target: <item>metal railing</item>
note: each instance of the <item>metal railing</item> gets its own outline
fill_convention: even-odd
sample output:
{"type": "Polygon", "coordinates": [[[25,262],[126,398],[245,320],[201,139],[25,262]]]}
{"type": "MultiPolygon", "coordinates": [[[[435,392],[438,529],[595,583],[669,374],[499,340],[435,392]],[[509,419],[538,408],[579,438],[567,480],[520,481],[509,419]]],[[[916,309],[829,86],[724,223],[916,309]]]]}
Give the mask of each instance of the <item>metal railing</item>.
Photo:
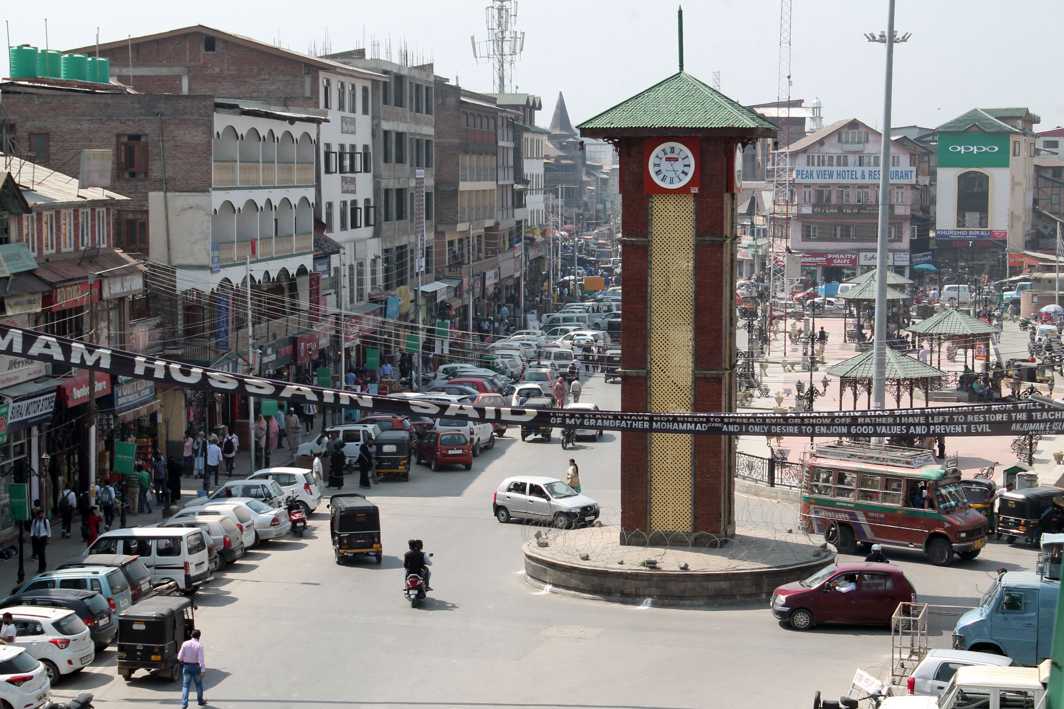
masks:
{"type": "Polygon", "coordinates": [[[735,472],[737,478],[770,487],[777,487],[798,490],[801,484],[802,468],[800,463],[772,458],[768,458],[737,452],[735,472]]]}

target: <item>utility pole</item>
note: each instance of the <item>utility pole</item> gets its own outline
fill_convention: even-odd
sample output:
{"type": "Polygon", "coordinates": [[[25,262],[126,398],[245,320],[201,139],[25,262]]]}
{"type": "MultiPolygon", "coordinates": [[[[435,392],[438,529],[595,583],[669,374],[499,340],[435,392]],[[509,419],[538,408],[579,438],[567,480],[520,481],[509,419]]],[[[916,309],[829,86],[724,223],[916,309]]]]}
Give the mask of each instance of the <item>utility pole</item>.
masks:
{"type": "MultiPolygon", "coordinates": [[[[250,260],[250,253],[246,258],[246,282],[248,361],[249,371],[252,378],[258,374],[255,365],[255,353],[253,341],[252,296],[250,260]]],[[[250,466],[249,475],[256,470],[255,457],[255,436],[257,425],[254,413],[254,396],[248,395],[249,424],[249,444],[250,466]]],[[[206,466],[204,470],[206,476],[206,466]]]]}
{"type": "MultiPolygon", "coordinates": [[[[88,404],[89,432],[89,464],[85,474],[80,476],[83,480],[81,487],[83,492],[87,492],[90,506],[95,505],[95,484],[97,477],[98,456],[97,451],[97,414],[95,377],[96,371],[91,365],[88,370],[89,399],[88,404]]],[[[97,329],[97,313],[95,291],[97,273],[89,273],[88,278],[88,297],[90,321],[90,342],[94,344],[100,344],[97,329]]]]}
{"type": "Polygon", "coordinates": [[[520,283],[519,292],[519,306],[520,318],[517,329],[522,329],[526,327],[527,319],[525,309],[525,284],[526,286],[525,275],[526,269],[525,234],[526,220],[522,220],[521,225],[520,256],[520,266],[519,279],[520,283]]]}
{"type": "MultiPolygon", "coordinates": [[[[340,250],[340,272],[338,282],[338,309],[340,356],[339,362],[340,366],[338,388],[342,390],[345,388],[346,360],[345,323],[346,318],[344,307],[345,302],[344,298],[345,252],[346,246],[340,250]]],[[[338,411],[342,417],[342,410],[334,409],[332,412],[334,423],[341,423],[336,417],[338,411]]],[[[324,428],[325,414],[323,409],[322,414],[324,428]]]]}
{"type": "Polygon", "coordinates": [[[885,408],[886,363],[888,302],[887,298],[889,219],[890,202],[889,197],[889,184],[891,145],[891,118],[893,51],[894,44],[908,41],[910,34],[896,36],[894,28],[895,0],[888,0],[888,21],[886,33],[866,33],[865,37],[870,42],[886,44],[886,51],[883,118],[881,140],[877,248],[877,268],[875,310],[875,327],[873,351],[872,408],[880,410],[885,408]]]}
{"type": "Polygon", "coordinates": [[[467,244],[467,301],[468,305],[467,316],[467,328],[470,340],[471,349],[473,342],[473,324],[474,320],[473,311],[473,274],[472,247],[473,243],[472,224],[470,222],[467,244]]]}
{"type": "Polygon", "coordinates": [[[1055,271],[1055,303],[1060,306],[1060,271],[1061,259],[1064,258],[1064,242],[1062,242],[1062,235],[1061,222],[1057,220],[1056,229],[1056,248],[1055,271]]]}

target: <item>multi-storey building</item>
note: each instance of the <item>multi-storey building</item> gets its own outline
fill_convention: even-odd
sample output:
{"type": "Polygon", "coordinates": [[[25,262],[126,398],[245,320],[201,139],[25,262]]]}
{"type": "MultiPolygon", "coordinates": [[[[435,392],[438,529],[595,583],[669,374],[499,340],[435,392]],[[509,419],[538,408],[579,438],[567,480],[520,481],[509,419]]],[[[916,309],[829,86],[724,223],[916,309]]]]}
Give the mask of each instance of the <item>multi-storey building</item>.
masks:
{"type": "Polygon", "coordinates": [[[545,223],[543,191],[544,187],[544,152],[548,131],[535,125],[537,111],[542,109],[541,97],[530,94],[516,93],[496,95],[498,105],[518,113],[520,117],[518,125],[520,134],[519,149],[515,154],[519,154],[521,163],[520,170],[524,177],[515,199],[519,202],[523,200],[523,212],[517,214],[518,221],[522,221],[526,230],[538,233],[545,223]]]}
{"type": "Polygon", "coordinates": [[[1023,266],[1023,251],[1037,247],[1037,238],[1032,225],[1035,143],[1033,128],[1041,119],[1026,108],[981,109],[975,108],[937,128],[937,186],[935,244],[937,266],[969,281],[982,276],[995,280],[1005,277],[1007,265],[1005,251],[1014,266],[1023,266]]]}
{"type": "Polygon", "coordinates": [[[425,233],[430,236],[434,230],[435,130],[434,126],[435,80],[432,64],[414,66],[366,56],[364,48],[328,55],[328,59],[353,67],[373,71],[382,77],[374,89],[373,133],[376,149],[373,157],[374,191],[379,207],[374,232],[381,242],[382,264],[381,280],[369,290],[392,301],[392,311],[404,317],[411,313],[416,281],[418,226],[415,222],[415,193],[419,186],[425,193],[425,233]]]}
{"type": "Polygon", "coordinates": [[[553,208],[553,220],[560,228],[568,224],[576,225],[585,206],[584,193],[584,174],[585,156],[580,138],[569,117],[563,95],[559,93],[549,130],[548,143],[545,150],[545,189],[548,213],[553,208]]]}
{"type": "MultiPolygon", "coordinates": [[[[794,189],[789,201],[789,244],[792,251],[801,254],[801,268],[807,279],[820,283],[845,280],[875,266],[878,224],[881,134],[856,118],[838,121],[792,143],[784,149],[789,153],[794,189]]],[[[893,145],[889,170],[889,236],[890,265],[905,273],[908,269],[912,195],[916,177],[915,157],[905,145],[893,145]]],[[[776,154],[776,164],[781,164],[783,156],[776,154]]]]}

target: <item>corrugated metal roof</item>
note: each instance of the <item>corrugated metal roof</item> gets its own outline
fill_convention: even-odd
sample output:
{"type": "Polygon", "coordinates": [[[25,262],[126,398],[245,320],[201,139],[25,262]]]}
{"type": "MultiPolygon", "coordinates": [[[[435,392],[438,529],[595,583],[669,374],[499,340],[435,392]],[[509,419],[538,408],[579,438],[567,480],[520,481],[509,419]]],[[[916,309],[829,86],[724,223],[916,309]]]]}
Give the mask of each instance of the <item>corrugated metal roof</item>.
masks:
{"type": "Polygon", "coordinates": [[[998,332],[997,328],[967,314],[955,309],[946,309],[906,329],[916,334],[954,336],[987,335],[998,332]]]}
{"type": "MultiPolygon", "coordinates": [[[[122,252],[111,249],[102,249],[97,253],[91,255],[81,254],[65,255],[61,257],[54,257],[50,260],[39,264],[33,275],[53,285],[74,281],[84,280],[91,274],[121,266],[140,267],[138,262],[122,252]]],[[[129,272],[125,269],[121,272],[129,272]]]]}
{"type": "MultiPolygon", "coordinates": [[[[938,369],[906,355],[891,348],[886,349],[887,380],[912,380],[944,377],[946,373],[938,369]]],[[[874,350],[869,350],[844,361],[831,366],[827,370],[827,374],[845,379],[872,379],[874,350]]]]}
{"type": "MultiPolygon", "coordinates": [[[[888,285],[911,285],[913,281],[904,276],[893,271],[888,270],[887,275],[887,281],[888,285]]],[[[872,270],[846,282],[856,285],[861,285],[869,281],[875,282],[878,273],[878,269],[872,269],[872,270]]]]}
{"type": "Polygon", "coordinates": [[[793,152],[803,150],[837,131],[852,121],[857,120],[853,118],[846,118],[832,123],[799,139],[790,145],[786,147],[786,151],[793,152]]]}
{"type": "Polygon", "coordinates": [[[988,133],[1017,133],[1022,132],[998,119],[983,109],[975,108],[950,121],[938,127],[936,132],[961,132],[966,131],[973,127],[988,133]]]}
{"type": "Polygon", "coordinates": [[[50,206],[71,203],[81,203],[98,200],[128,200],[126,196],[101,188],[79,188],[79,179],[13,156],[3,156],[4,161],[10,161],[9,172],[20,188],[29,206],[50,206]]]}
{"type": "MultiPolygon", "coordinates": [[[[864,301],[874,301],[876,298],[877,284],[874,280],[868,280],[840,296],[843,300],[864,301]]],[[[910,298],[907,294],[899,290],[888,285],[887,292],[887,300],[902,300],[910,298]]]]}
{"type": "Polygon", "coordinates": [[[689,74],[681,71],[582,123],[577,127],[582,131],[592,130],[673,128],[688,129],[753,129],[766,135],[775,135],[776,127],[755,112],[741,105],[689,74]]]}

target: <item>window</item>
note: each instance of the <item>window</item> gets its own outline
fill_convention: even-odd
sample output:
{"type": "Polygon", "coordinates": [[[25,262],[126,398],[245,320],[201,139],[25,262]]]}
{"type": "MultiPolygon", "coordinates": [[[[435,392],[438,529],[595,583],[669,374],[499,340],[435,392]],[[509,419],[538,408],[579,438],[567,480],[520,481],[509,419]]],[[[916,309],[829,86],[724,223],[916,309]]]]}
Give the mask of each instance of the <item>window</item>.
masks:
{"type": "Polygon", "coordinates": [[[132,179],[142,179],[148,177],[148,143],[141,134],[123,134],[118,136],[118,166],[117,170],[119,178],[132,179]]]}
{"type": "Polygon", "coordinates": [[[343,144],[340,143],[338,153],[338,172],[341,174],[347,174],[349,171],[349,165],[348,154],[343,144]]]}
{"type": "Polygon", "coordinates": [[[325,109],[329,109],[332,108],[331,91],[331,79],[325,78],[322,82],[322,104],[325,109]]]}
{"type": "Polygon", "coordinates": [[[424,166],[427,168],[433,168],[433,140],[425,140],[424,157],[424,166]]]}
{"type": "Polygon", "coordinates": [[[147,235],[147,213],[123,214],[119,232],[118,247],[130,253],[136,253],[147,254],[148,250],[147,235]]]}
{"type": "Polygon", "coordinates": [[[329,201],[324,204],[324,219],[327,232],[334,232],[333,202],[329,201]]]}
{"type": "Polygon", "coordinates": [[[414,157],[414,167],[423,167],[423,141],[419,139],[410,139],[413,146],[412,152],[414,157]]]}
{"type": "Polygon", "coordinates": [[[48,211],[43,214],[43,228],[44,232],[43,247],[44,254],[51,254],[55,252],[56,248],[56,233],[55,212],[48,211]]]}
{"type": "Polygon", "coordinates": [[[814,224],[804,223],[802,225],[802,239],[806,241],[814,241],[818,239],[819,234],[818,225],[814,224]]]}
{"type": "Polygon", "coordinates": [[[957,211],[956,220],[958,228],[986,228],[988,224],[989,194],[989,177],[984,173],[969,171],[960,174],[957,178],[957,211]]]}
{"type": "Polygon", "coordinates": [[[528,493],[529,496],[538,498],[546,500],[550,500],[546,493],[540,485],[534,484],[529,484],[528,493]]]}
{"type": "Polygon", "coordinates": [[[519,481],[513,481],[507,488],[506,492],[511,493],[525,495],[527,490],[527,486],[525,482],[519,481]]]}
{"type": "Polygon", "coordinates": [[[875,573],[863,573],[859,575],[859,587],[861,591],[870,592],[883,592],[893,590],[893,583],[891,577],[885,574],[875,573]]]}
{"type": "Polygon", "coordinates": [[[366,198],[363,203],[363,222],[365,226],[373,226],[375,223],[375,214],[373,206],[370,199],[366,198]]]}
{"type": "Polygon", "coordinates": [[[1020,142],[1017,140],[1012,142],[1012,153],[1013,157],[1020,157],[1020,142]]]}
{"type": "Polygon", "coordinates": [[[355,229],[362,227],[361,209],[359,208],[357,200],[350,200],[349,217],[350,228],[355,229]]]}
{"type": "Polygon", "coordinates": [[[868,134],[864,131],[860,129],[843,130],[839,136],[839,142],[843,144],[862,144],[868,142],[868,134]]]}
{"type": "Polygon", "coordinates": [[[387,164],[392,162],[393,151],[392,147],[393,143],[392,131],[386,130],[382,132],[383,154],[383,163],[387,164]]]}
{"type": "Polygon", "coordinates": [[[36,163],[47,163],[50,159],[50,134],[46,133],[29,133],[29,146],[31,156],[36,163]]]}
{"type": "MultiPolygon", "coordinates": [[[[16,633],[17,637],[35,636],[44,634],[43,626],[38,621],[24,620],[19,619],[15,621],[16,633]]],[[[78,586],[75,588],[83,588],[83,586],[78,586]]]]}
{"type": "Polygon", "coordinates": [[[332,151],[332,143],[324,143],[324,170],[326,174],[333,174],[337,172],[336,161],[336,153],[332,151]]]}
{"type": "Polygon", "coordinates": [[[157,556],[162,557],[174,557],[180,555],[180,540],[176,538],[165,537],[157,539],[155,544],[157,556]]]}
{"type": "Polygon", "coordinates": [[[402,188],[394,190],[395,207],[395,220],[400,221],[407,219],[407,199],[408,189],[402,188]]]}
{"type": "Polygon", "coordinates": [[[881,498],[881,477],[877,475],[862,474],[860,478],[859,495],[859,499],[868,501],[879,502],[881,498]]]}
{"type": "Polygon", "coordinates": [[[394,162],[400,164],[406,164],[406,132],[395,132],[394,162]]]}
{"type": "Polygon", "coordinates": [[[885,478],[883,487],[882,502],[888,504],[901,505],[902,497],[903,480],[899,478],[885,478]]]}
{"type": "Polygon", "coordinates": [[[426,191],[425,196],[425,220],[429,222],[433,221],[433,199],[434,195],[432,191],[426,191]]]}
{"type": "Polygon", "coordinates": [[[361,163],[362,170],[361,171],[366,173],[371,172],[372,166],[370,146],[367,144],[363,144],[362,148],[361,163]]]}
{"type": "Polygon", "coordinates": [[[203,42],[203,51],[207,53],[212,53],[216,51],[216,37],[209,35],[204,35],[203,42]]]}
{"type": "Polygon", "coordinates": [[[357,264],[355,280],[357,293],[357,301],[362,302],[365,298],[365,263],[360,260],[357,264]]]}
{"type": "Polygon", "coordinates": [[[383,190],[383,222],[389,222],[393,220],[393,191],[390,187],[383,190]]]}
{"type": "Polygon", "coordinates": [[[1012,591],[1006,590],[1003,595],[1002,608],[1002,612],[1009,613],[1021,613],[1024,611],[1025,599],[1025,594],[1021,591],[1012,591]]]}
{"type": "Polygon", "coordinates": [[[78,249],[85,249],[89,247],[90,243],[90,210],[86,209],[82,209],[77,212],[78,224],[78,249]]]}
{"type": "Polygon", "coordinates": [[[939,667],[934,676],[934,681],[938,682],[947,683],[951,680],[959,667],[969,665],[965,664],[948,662],[944,662],[939,667]]]}
{"type": "Polygon", "coordinates": [[[349,215],[348,210],[348,203],[345,199],[339,202],[340,230],[345,232],[348,228],[348,219],[349,215]]]}
{"type": "Polygon", "coordinates": [[[375,291],[379,290],[380,276],[380,262],[381,260],[379,256],[374,256],[371,261],[370,272],[370,287],[371,291],[375,291]]]}
{"type": "Polygon", "coordinates": [[[393,105],[397,107],[405,107],[405,102],[406,84],[405,77],[399,74],[393,74],[392,78],[393,82],[392,90],[393,98],[393,105]]]}
{"type": "Polygon", "coordinates": [[[419,84],[413,84],[412,88],[414,92],[414,111],[418,113],[423,112],[423,87],[419,84]]]}
{"type": "Polygon", "coordinates": [[[356,104],[357,92],[358,88],[353,84],[349,84],[349,111],[352,113],[356,113],[356,104]]]}
{"type": "Polygon", "coordinates": [[[433,91],[432,87],[426,86],[424,90],[425,95],[424,99],[425,113],[431,115],[433,112],[433,91]]]}
{"type": "Polygon", "coordinates": [[[1043,147],[1048,150],[1050,149],[1055,150],[1059,148],[1059,140],[1047,140],[1049,139],[1043,141],[1043,147]]]}
{"type": "Polygon", "coordinates": [[[382,91],[382,105],[391,105],[391,81],[385,81],[381,83],[382,91]]]}
{"type": "Polygon", "coordinates": [[[344,82],[338,82],[337,99],[337,109],[340,111],[346,111],[346,87],[344,82]]]}
{"type": "Polygon", "coordinates": [[[60,214],[61,251],[66,252],[73,251],[74,237],[74,228],[73,224],[74,216],[72,210],[63,210],[60,214]]]}
{"type": "Polygon", "coordinates": [[[369,115],[370,112],[369,89],[368,87],[362,87],[361,92],[361,109],[363,115],[369,115]]]}
{"type": "Polygon", "coordinates": [[[96,245],[104,248],[107,244],[107,210],[96,210],[96,245]]]}

